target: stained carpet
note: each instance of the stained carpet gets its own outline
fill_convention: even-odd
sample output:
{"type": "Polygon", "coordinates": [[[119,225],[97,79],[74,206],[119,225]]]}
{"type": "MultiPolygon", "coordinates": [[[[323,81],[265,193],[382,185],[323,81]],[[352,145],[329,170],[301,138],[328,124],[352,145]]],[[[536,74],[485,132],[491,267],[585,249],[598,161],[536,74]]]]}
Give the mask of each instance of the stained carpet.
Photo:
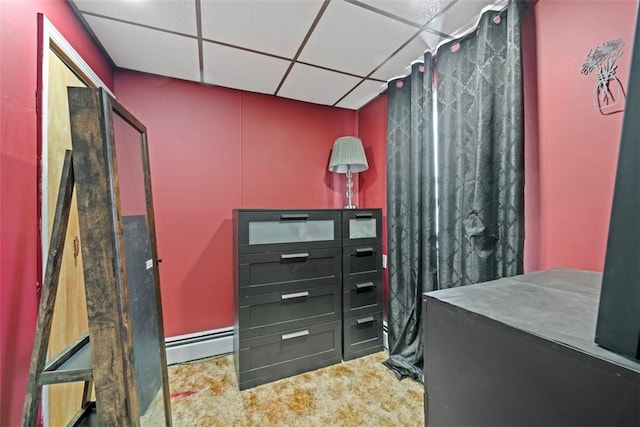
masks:
{"type": "Polygon", "coordinates": [[[392,372],[380,363],[389,357],[384,351],[360,358],[241,391],[238,390],[233,359],[230,355],[170,366],[169,377],[173,420],[176,427],[257,426],[424,426],[423,399],[423,385],[410,379],[398,381],[392,372]]]}

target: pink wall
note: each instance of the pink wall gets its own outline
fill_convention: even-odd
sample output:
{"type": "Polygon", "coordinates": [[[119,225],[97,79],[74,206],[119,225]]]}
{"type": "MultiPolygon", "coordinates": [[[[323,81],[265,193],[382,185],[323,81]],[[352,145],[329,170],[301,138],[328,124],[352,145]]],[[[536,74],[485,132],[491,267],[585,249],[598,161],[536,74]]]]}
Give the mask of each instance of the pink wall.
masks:
{"type": "MultiPolygon", "coordinates": [[[[539,0],[535,7],[537,57],[539,197],[539,231],[535,238],[539,239],[539,269],[561,266],[603,271],[617,157],[621,134],[623,114],[604,116],[593,108],[592,96],[596,79],[594,72],[586,76],[580,73],[590,49],[610,40],[622,38],[626,43],[623,56],[619,59],[617,76],[627,87],[637,4],[635,0],[616,1],[608,0],[575,1],[539,0]]],[[[528,235],[535,233],[535,229],[528,229],[528,235]]]]}
{"type": "MultiPolygon", "coordinates": [[[[115,76],[115,92],[120,102],[147,126],[159,257],[163,258],[160,270],[166,335],[171,336],[230,326],[233,322],[232,239],[232,208],[337,208],[343,206],[344,177],[327,172],[328,161],[333,142],[337,136],[357,134],[357,113],[352,111],[165,78],[129,71],[116,71],[115,76]]],[[[383,164],[385,160],[373,159],[376,164],[383,164]]]]}
{"type": "Polygon", "coordinates": [[[522,64],[523,74],[524,112],[524,132],[525,196],[525,231],[524,254],[524,273],[540,270],[540,203],[538,141],[538,132],[537,59],[535,14],[531,8],[523,16],[521,23],[522,64]]]}
{"type": "Polygon", "coordinates": [[[14,1],[0,0],[0,122],[0,426],[16,426],[20,424],[37,313],[36,287],[41,277],[39,238],[38,183],[39,148],[37,136],[37,122],[36,103],[38,43],[37,13],[43,13],[74,47],[106,84],[110,85],[112,81],[110,65],[105,61],[64,0],[28,0],[14,1]]]}

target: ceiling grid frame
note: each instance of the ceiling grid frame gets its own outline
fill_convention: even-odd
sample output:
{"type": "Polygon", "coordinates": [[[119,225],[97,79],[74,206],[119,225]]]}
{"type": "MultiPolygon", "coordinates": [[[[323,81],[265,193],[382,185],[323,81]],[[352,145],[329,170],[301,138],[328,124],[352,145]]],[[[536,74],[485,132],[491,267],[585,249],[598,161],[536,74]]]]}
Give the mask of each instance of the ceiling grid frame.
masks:
{"type": "Polygon", "coordinates": [[[426,51],[435,52],[438,46],[474,29],[481,13],[488,9],[504,10],[507,0],[168,0],[161,2],[118,0],[68,0],[70,5],[115,68],[128,69],[243,90],[358,111],[385,90],[387,81],[407,75],[412,62],[420,61],[426,51]],[[124,42],[122,34],[127,34],[132,42],[124,42]],[[254,74],[255,70],[264,70],[264,75],[254,74]]]}

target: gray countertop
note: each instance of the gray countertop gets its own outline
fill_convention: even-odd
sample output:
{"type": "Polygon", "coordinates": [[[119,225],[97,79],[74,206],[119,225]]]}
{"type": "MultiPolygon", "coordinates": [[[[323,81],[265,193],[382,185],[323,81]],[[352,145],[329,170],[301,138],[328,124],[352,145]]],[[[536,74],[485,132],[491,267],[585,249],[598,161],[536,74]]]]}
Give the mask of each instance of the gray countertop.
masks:
{"type": "Polygon", "coordinates": [[[600,347],[594,341],[602,274],[597,272],[557,268],[462,287],[446,289],[425,293],[424,297],[452,305],[554,343],[571,348],[586,358],[600,359],[629,370],[636,374],[640,373],[640,361],[628,358],[600,347]]]}

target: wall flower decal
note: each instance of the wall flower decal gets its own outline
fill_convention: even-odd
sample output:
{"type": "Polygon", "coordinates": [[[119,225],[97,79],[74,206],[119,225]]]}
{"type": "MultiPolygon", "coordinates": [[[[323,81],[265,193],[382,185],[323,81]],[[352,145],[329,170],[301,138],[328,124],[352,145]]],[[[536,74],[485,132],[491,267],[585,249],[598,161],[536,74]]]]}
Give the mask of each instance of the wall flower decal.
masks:
{"type": "MultiPolygon", "coordinates": [[[[616,61],[622,54],[622,48],[625,42],[621,39],[616,39],[605,42],[601,45],[591,49],[585,62],[582,67],[581,73],[587,75],[595,70],[597,78],[594,88],[593,99],[593,104],[595,109],[603,113],[618,104],[625,96],[624,90],[620,81],[616,76],[617,66],[616,61]]],[[[620,112],[621,110],[612,112],[620,112]]]]}

